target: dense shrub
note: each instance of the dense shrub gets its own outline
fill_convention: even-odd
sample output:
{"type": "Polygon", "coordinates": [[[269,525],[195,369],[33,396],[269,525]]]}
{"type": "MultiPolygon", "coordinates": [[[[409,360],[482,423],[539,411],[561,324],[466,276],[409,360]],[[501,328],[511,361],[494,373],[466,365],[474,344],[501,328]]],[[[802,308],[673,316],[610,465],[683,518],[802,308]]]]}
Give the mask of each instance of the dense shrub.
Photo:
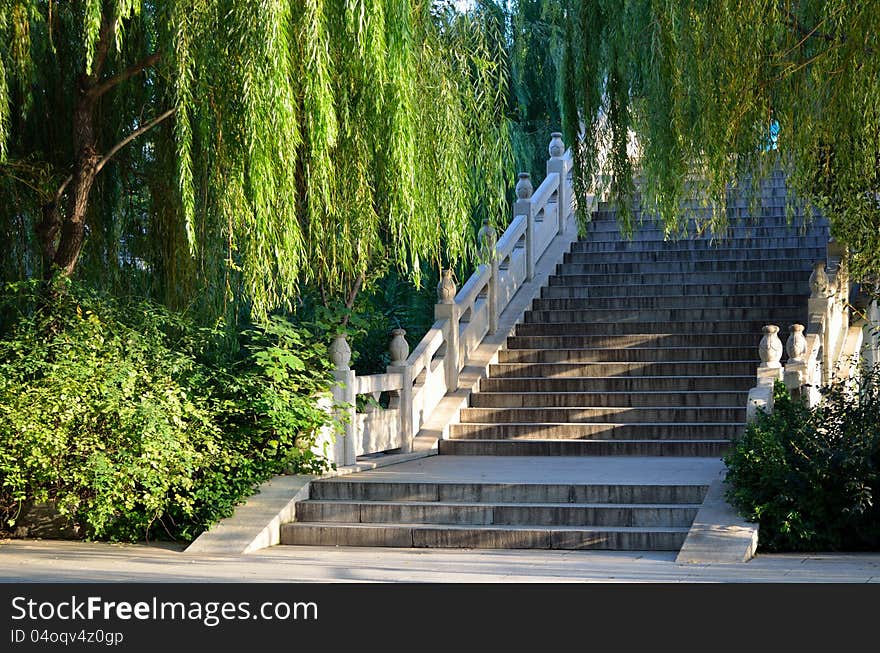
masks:
{"type": "Polygon", "coordinates": [[[801,402],[790,398],[783,384],[777,383],[774,394],[775,404],[772,414],[762,414],[746,429],[745,434],[725,460],[728,467],[728,498],[746,518],[760,523],[759,547],[766,551],[863,550],[880,548],[880,473],[880,370],[864,370],[857,379],[846,383],[839,382],[822,389],[823,401],[811,410],[801,402]]]}
{"type": "Polygon", "coordinates": [[[51,500],[91,538],[123,539],[169,536],[187,541],[232,510],[259,483],[278,472],[320,472],[327,464],[311,450],[318,431],[328,420],[326,412],[317,407],[314,397],[326,389],[330,380],[325,346],[315,342],[310,333],[276,317],[264,326],[246,331],[234,342],[218,330],[197,327],[185,317],[146,301],[113,299],[71,284],[47,300],[31,284],[8,287],[3,296],[4,327],[0,334],[0,514],[6,527],[13,526],[23,502],[51,500]]]}

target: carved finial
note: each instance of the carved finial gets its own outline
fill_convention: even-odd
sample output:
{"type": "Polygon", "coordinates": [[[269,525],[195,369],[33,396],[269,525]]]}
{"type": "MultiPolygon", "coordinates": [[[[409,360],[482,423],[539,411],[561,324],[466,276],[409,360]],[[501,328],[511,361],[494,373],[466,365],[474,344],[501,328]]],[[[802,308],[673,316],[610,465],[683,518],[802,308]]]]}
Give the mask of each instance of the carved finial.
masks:
{"type": "Polygon", "coordinates": [[[488,219],[484,219],[482,227],[478,233],[478,240],[480,247],[480,258],[486,261],[490,261],[497,241],[496,232],[490,223],[488,219]]]}
{"type": "Polygon", "coordinates": [[[779,327],[775,325],[765,325],[762,330],[764,335],[759,344],[759,355],[762,362],[760,367],[765,368],[780,368],[783,349],[782,343],[778,336],[779,327]]]}
{"type": "Polygon", "coordinates": [[[825,271],[825,261],[819,261],[814,264],[812,273],[809,280],[811,292],[813,297],[826,298],[830,296],[832,292],[829,281],[825,271]]]}
{"type": "Polygon", "coordinates": [[[804,362],[804,358],[807,350],[807,342],[803,333],[805,326],[800,324],[792,324],[789,328],[790,334],[786,343],[786,350],[789,362],[804,362]]]}
{"type": "Polygon", "coordinates": [[[562,157],[565,151],[565,146],[562,137],[562,133],[558,132],[553,132],[551,135],[551,140],[548,147],[550,158],[558,158],[562,157]]]}
{"type": "Polygon", "coordinates": [[[389,345],[389,351],[391,355],[391,365],[396,366],[401,366],[405,364],[409,354],[409,347],[405,337],[406,332],[403,328],[392,329],[392,338],[389,345]]]}
{"type": "Polygon", "coordinates": [[[522,172],[518,176],[518,181],[515,188],[517,198],[521,200],[529,199],[533,192],[533,187],[530,178],[530,173],[522,172]]]}
{"type": "Polygon", "coordinates": [[[456,293],[456,287],[452,277],[452,269],[447,269],[442,271],[441,279],[438,285],[438,301],[442,304],[449,304],[453,303],[456,293]]]}
{"type": "Polygon", "coordinates": [[[329,348],[330,359],[336,370],[342,371],[346,371],[350,369],[351,351],[350,347],[347,341],[345,333],[338,333],[329,348]]]}

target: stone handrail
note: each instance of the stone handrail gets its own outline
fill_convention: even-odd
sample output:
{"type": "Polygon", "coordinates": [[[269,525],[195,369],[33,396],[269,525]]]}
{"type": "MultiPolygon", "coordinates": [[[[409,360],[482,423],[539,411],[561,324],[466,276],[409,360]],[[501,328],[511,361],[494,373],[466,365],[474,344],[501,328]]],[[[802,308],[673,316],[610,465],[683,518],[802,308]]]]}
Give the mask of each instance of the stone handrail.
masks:
{"type": "Polygon", "coordinates": [[[331,392],[345,430],[329,450],[329,459],[339,465],[354,465],[357,456],[392,450],[411,451],[414,438],[445,396],[459,388],[459,376],[469,357],[487,335],[496,333],[499,317],[524,283],[533,279],[537,262],[557,235],[563,232],[575,208],[570,176],[572,165],[571,150],[566,151],[560,133],[554,133],[550,143],[546,177],[535,191],[528,173],[519,173],[512,221],[500,238],[496,238],[495,229],[485,221],[479,235],[481,264],[460,289],[456,289],[451,270],[442,270],[435,310],[435,323],[410,354],[403,329],[395,329],[389,348],[392,360],[385,374],[357,376],[350,366],[351,351],[344,334],[337,335],[330,349],[335,381],[331,392]],[[388,409],[381,409],[376,401],[367,403],[363,412],[356,412],[357,395],[371,395],[377,400],[383,392],[390,394],[388,409]]]}
{"type": "Polygon", "coordinates": [[[758,409],[773,412],[773,385],[776,380],[782,380],[793,397],[804,397],[809,406],[815,406],[820,400],[819,387],[833,381],[837,367],[844,357],[846,341],[850,326],[849,303],[850,283],[845,261],[845,251],[839,248],[836,242],[830,241],[827,250],[827,261],[816,261],[809,281],[811,293],[808,303],[808,325],[792,324],[785,348],[788,357],[785,365],[781,365],[782,343],[777,334],[779,328],[774,325],[766,325],[759,349],[762,363],[758,368],[756,386],[750,390],[747,408],[747,421],[755,419],[758,409]]]}

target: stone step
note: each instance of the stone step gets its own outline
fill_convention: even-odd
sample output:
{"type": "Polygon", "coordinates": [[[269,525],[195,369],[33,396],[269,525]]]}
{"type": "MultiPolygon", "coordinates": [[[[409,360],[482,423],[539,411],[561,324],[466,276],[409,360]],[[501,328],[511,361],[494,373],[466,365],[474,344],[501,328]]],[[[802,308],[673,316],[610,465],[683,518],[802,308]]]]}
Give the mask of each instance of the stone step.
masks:
{"type": "MultiPolygon", "coordinates": [[[[776,218],[752,220],[747,218],[730,221],[727,227],[714,234],[707,224],[697,224],[692,219],[683,231],[679,230],[667,234],[663,226],[647,217],[641,224],[636,222],[632,238],[644,238],[660,240],[669,239],[713,239],[796,237],[827,236],[829,229],[828,222],[805,224],[800,217],[790,224],[784,219],[776,218]]],[[[595,239],[616,238],[628,239],[626,235],[622,234],[618,222],[605,218],[597,218],[594,212],[594,219],[588,223],[583,235],[576,243],[589,242],[595,239]]]]}
{"type": "Polygon", "coordinates": [[[755,271],[723,272],[713,271],[701,272],[641,273],[637,272],[623,273],[567,274],[561,273],[550,276],[548,280],[550,287],[577,287],[619,289],[635,286],[650,286],[667,285],[671,287],[706,284],[754,284],[791,283],[799,285],[798,292],[804,292],[803,288],[808,287],[809,283],[810,270],[804,269],[795,271],[755,271]]]}
{"type": "Polygon", "coordinates": [[[481,390],[470,395],[470,407],[475,408],[521,408],[594,406],[599,407],[708,407],[745,406],[748,391],[662,391],[616,392],[487,392],[481,390]]]}
{"type": "Polygon", "coordinates": [[[408,502],[355,502],[332,500],[308,500],[296,504],[296,522],[301,523],[311,522],[440,524],[469,525],[594,526],[653,527],[690,527],[698,510],[699,504],[670,504],[514,503],[408,502]]]}
{"type": "Polygon", "coordinates": [[[550,439],[532,440],[486,439],[449,439],[439,441],[439,454],[444,455],[495,456],[645,456],[706,457],[718,458],[725,455],[729,450],[731,445],[729,439],[683,440],[555,440],[550,439]]]}
{"type": "MultiPolygon", "coordinates": [[[[802,206],[795,203],[789,211],[790,204],[782,194],[759,195],[757,205],[738,197],[727,204],[726,217],[728,224],[736,224],[744,222],[769,222],[783,224],[788,224],[790,220],[796,225],[815,220],[802,206]]],[[[714,210],[699,202],[686,202],[680,207],[684,214],[679,220],[683,226],[708,226],[713,216],[714,210]]],[[[632,207],[634,225],[652,225],[662,224],[659,215],[650,207],[636,200],[632,207]]],[[[617,222],[618,209],[609,202],[599,202],[592,214],[592,222],[617,222]]]]}
{"type": "Polygon", "coordinates": [[[754,358],[756,363],[760,362],[758,358],[757,348],[753,342],[750,346],[732,347],[705,347],[695,344],[690,347],[634,347],[623,349],[600,348],[584,349],[508,349],[499,351],[499,363],[565,363],[588,362],[614,362],[625,361],[638,362],[703,361],[748,360],[754,358]]]}
{"type": "Polygon", "coordinates": [[[722,248],[703,250],[654,249],[643,251],[616,251],[592,253],[566,253],[561,264],[616,263],[638,262],[642,263],[657,262],[683,262],[728,261],[787,261],[794,258],[807,259],[811,261],[825,260],[827,253],[825,247],[790,247],[786,248],[762,249],[740,248],[736,249],[722,248]]]}
{"type": "Polygon", "coordinates": [[[620,322],[610,319],[606,321],[530,322],[521,323],[516,326],[516,336],[531,336],[602,335],[613,336],[635,334],[643,334],[655,332],[659,334],[721,334],[725,333],[756,334],[760,341],[763,326],[769,324],[779,325],[781,334],[788,333],[788,326],[793,323],[804,324],[803,316],[774,321],[770,315],[766,315],[764,319],[743,319],[668,321],[659,320],[647,321],[636,320],[625,322],[620,322]]]}
{"type": "Polygon", "coordinates": [[[700,349],[720,347],[753,348],[754,352],[759,340],[754,333],[646,333],[622,335],[517,335],[509,337],[506,344],[508,351],[547,349],[606,349],[617,350],[631,348],[677,348],[700,349]]]}
{"type": "Polygon", "coordinates": [[[605,274],[663,274],[713,272],[788,272],[805,271],[809,274],[814,263],[822,258],[817,257],[797,258],[770,258],[759,260],[729,259],[715,259],[695,261],[668,261],[662,262],[638,260],[629,262],[612,259],[608,262],[594,261],[590,263],[578,264],[573,263],[557,264],[554,274],[561,275],[605,274]]]}
{"type": "Polygon", "coordinates": [[[480,381],[480,392],[502,392],[517,393],[548,392],[552,393],[573,392],[622,392],[639,393],[647,391],[665,392],[702,391],[747,391],[755,386],[755,371],[751,370],[749,374],[718,376],[685,376],[681,375],[669,376],[656,376],[566,377],[558,378],[532,377],[487,378],[480,381]]]}
{"type": "MultiPolygon", "coordinates": [[[[763,321],[763,324],[796,323],[803,323],[807,316],[806,302],[803,306],[793,307],[762,307],[742,306],[654,309],[620,308],[529,310],[524,313],[524,323],[575,323],[579,324],[600,323],[629,324],[648,323],[654,325],[665,322],[690,322],[715,321],[720,323],[742,321],[763,321]]],[[[565,300],[545,300],[549,301],[567,301],[565,300]]]]}
{"type": "Polygon", "coordinates": [[[418,502],[473,503],[477,502],[565,504],[576,503],[609,504],[700,504],[708,490],[708,485],[652,484],[575,484],[565,483],[421,482],[357,481],[347,480],[345,476],[313,481],[310,487],[310,500],[418,502]]]}
{"type": "Polygon", "coordinates": [[[613,298],[628,297],[689,297],[709,296],[718,297],[766,296],[796,296],[806,304],[809,293],[808,281],[803,281],[784,283],[775,282],[753,283],[738,283],[638,284],[623,286],[617,284],[591,285],[551,285],[542,287],[540,294],[541,299],[613,298]]]}
{"type": "Polygon", "coordinates": [[[532,303],[532,310],[541,311],[615,309],[659,309],[668,308],[685,309],[694,306],[705,308],[752,308],[756,309],[771,308],[805,308],[810,294],[756,294],[730,295],[632,296],[545,298],[534,299],[532,303]]]}
{"type": "MultiPolygon", "coordinates": [[[[659,442],[674,441],[730,440],[739,436],[743,432],[745,416],[743,412],[742,421],[726,422],[632,422],[628,423],[611,421],[575,423],[565,421],[555,422],[463,422],[450,425],[450,440],[566,441],[570,440],[597,441],[655,441],[659,442]]],[[[524,411],[529,409],[511,409],[515,411],[524,411]]],[[[488,411],[494,409],[473,409],[488,411]]],[[[537,412],[542,409],[531,409],[537,412]]],[[[624,409],[634,411],[639,409],[624,409]]]]}
{"type": "Polygon", "coordinates": [[[624,376],[740,376],[756,372],[757,360],[742,360],[637,362],[633,361],[560,363],[502,363],[490,365],[490,376],[494,378],[538,377],[547,378],[624,376]]]}
{"type": "Polygon", "coordinates": [[[641,527],[584,527],[562,526],[552,527],[518,526],[470,526],[411,524],[385,524],[381,525],[332,523],[328,524],[302,523],[292,522],[281,526],[281,544],[290,545],[446,548],[601,550],[680,550],[689,529],[684,527],[647,528],[641,527]]]}
{"type": "Polygon", "coordinates": [[[690,252],[720,252],[724,250],[740,250],[755,253],[780,249],[803,248],[825,250],[827,243],[827,235],[803,236],[793,236],[770,238],[733,238],[721,240],[711,240],[707,238],[693,239],[665,240],[653,238],[643,238],[628,240],[624,238],[616,239],[594,239],[572,243],[569,260],[579,262],[575,257],[588,256],[601,253],[623,253],[632,252],[647,253],[673,251],[690,252]]]}
{"type": "MultiPolygon", "coordinates": [[[[726,218],[727,227],[735,227],[754,224],[758,225],[789,226],[796,229],[804,225],[808,227],[817,226],[827,226],[828,221],[823,218],[818,220],[810,216],[800,207],[795,207],[791,212],[786,205],[777,198],[767,197],[763,206],[759,203],[756,211],[745,203],[739,201],[728,206],[726,218]]],[[[684,230],[693,231],[700,229],[711,230],[712,212],[701,206],[691,204],[684,209],[687,215],[679,216],[679,224],[669,228],[675,232],[684,230]]],[[[632,208],[633,228],[667,229],[655,211],[637,203],[632,208]]],[[[604,205],[600,202],[590,216],[590,223],[615,225],[619,223],[617,209],[604,205]]],[[[725,225],[718,224],[717,229],[723,229],[725,225]]]]}
{"type": "MultiPolygon", "coordinates": [[[[805,222],[804,214],[795,214],[791,223],[784,210],[754,217],[737,210],[734,215],[729,216],[726,226],[719,226],[715,237],[726,235],[733,236],[752,233],[772,235],[783,233],[798,235],[820,234],[828,231],[828,222],[805,222]]],[[[620,227],[615,214],[602,211],[597,211],[593,213],[581,240],[588,240],[593,234],[614,234],[621,235],[620,227]]],[[[660,238],[667,236],[666,228],[651,215],[637,210],[633,217],[633,231],[635,236],[644,235],[660,238]]],[[[701,218],[691,219],[669,232],[668,237],[704,237],[709,238],[713,236],[712,228],[707,220],[701,218]]]]}
{"type": "Polygon", "coordinates": [[[583,406],[558,408],[554,407],[491,408],[479,407],[462,408],[460,415],[460,424],[505,424],[509,423],[528,424],[544,424],[560,423],[581,425],[614,423],[641,424],[673,423],[677,424],[740,423],[745,422],[746,414],[745,405],[739,406],[705,407],[673,407],[665,406],[619,407],[583,406]]]}

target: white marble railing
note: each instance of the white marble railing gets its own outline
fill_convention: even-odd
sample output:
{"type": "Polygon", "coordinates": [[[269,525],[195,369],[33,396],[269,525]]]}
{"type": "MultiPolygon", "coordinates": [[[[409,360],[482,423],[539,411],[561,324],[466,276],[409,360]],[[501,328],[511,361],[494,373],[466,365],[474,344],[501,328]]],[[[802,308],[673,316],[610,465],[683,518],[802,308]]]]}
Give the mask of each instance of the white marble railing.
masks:
{"type": "Polygon", "coordinates": [[[804,396],[809,406],[815,406],[820,398],[818,388],[832,381],[845,357],[845,345],[850,329],[849,303],[850,283],[845,261],[845,252],[832,240],[827,247],[827,261],[816,262],[809,281],[811,293],[808,303],[808,325],[792,324],[785,348],[788,357],[785,366],[781,364],[783,349],[776,325],[768,325],[763,328],[764,336],[759,345],[759,352],[762,362],[757,371],[757,385],[750,390],[747,409],[747,421],[754,420],[759,408],[767,412],[773,412],[773,385],[776,380],[783,380],[792,396],[804,396]]]}
{"type": "Polygon", "coordinates": [[[435,306],[435,323],[410,354],[403,329],[395,330],[389,348],[392,360],[385,374],[358,376],[349,367],[351,352],[344,335],[337,335],[329,351],[335,367],[332,393],[343,423],[342,437],[337,436],[328,456],[338,465],[350,465],[361,455],[392,450],[411,451],[413,439],[445,396],[459,388],[459,375],[470,356],[488,334],[494,334],[498,327],[498,318],[524,283],[534,278],[536,263],[557,235],[563,232],[574,210],[573,192],[570,175],[572,165],[571,150],[566,151],[560,134],[554,132],[550,144],[546,178],[534,191],[528,173],[520,173],[511,223],[499,239],[489,224],[485,223],[479,233],[481,264],[458,291],[449,270],[443,270],[438,288],[438,302],[435,306]],[[378,400],[383,391],[391,394],[388,408],[381,408],[376,401],[367,403],[363,412],[356,412],[357,396],[369,395],[378,400]]]}

